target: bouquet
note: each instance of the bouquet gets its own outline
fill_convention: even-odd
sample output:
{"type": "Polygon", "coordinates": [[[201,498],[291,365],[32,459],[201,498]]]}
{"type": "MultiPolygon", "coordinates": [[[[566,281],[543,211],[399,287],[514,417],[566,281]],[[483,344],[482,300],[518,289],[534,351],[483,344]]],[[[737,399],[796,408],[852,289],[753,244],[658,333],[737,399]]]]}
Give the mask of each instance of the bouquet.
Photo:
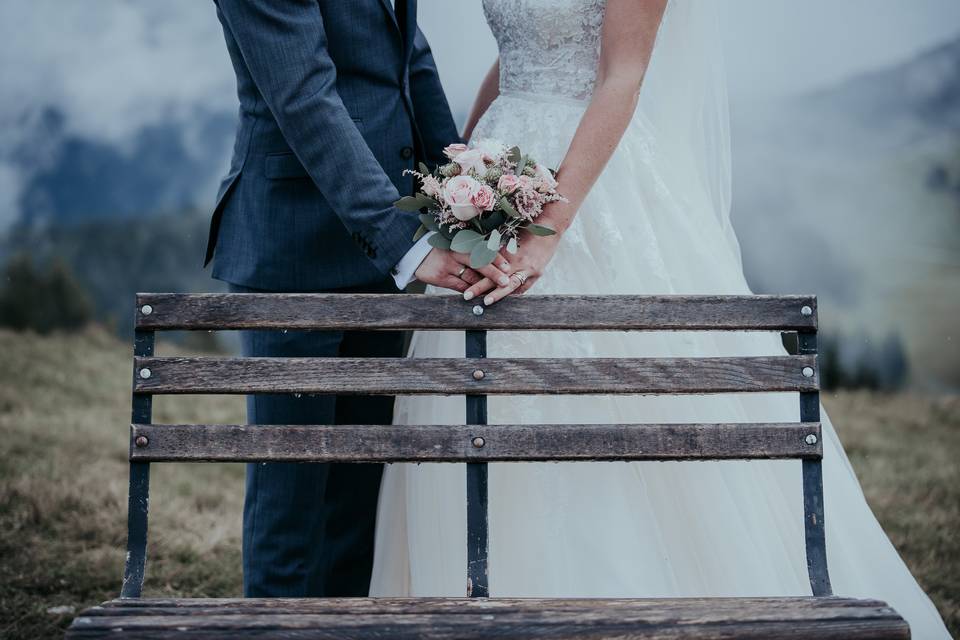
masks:
{"type": "Polygon", "coordinates": [[[517,253],[519,231],[526,230],[534,235],[545,236],[556,234],[552,228],[534,223],[547,203],[565,200],[556,190],[555,172],[542,166],[532,157],[522,154],[518,147],[509,148],[497,140],[485,140],[474,145],[452,144],[443,149],[450,162],[431,172],[421,163],[418,171],[408,170],[404,174],[413,174],[421,183],[415,195],[401,198],[394,204],[402,210],[419,213],[421,224],[414,237],[416,241],[429,231],[436,232],[427,240],[432,246],[469,254],[471,267],[479,268],[490,264],[503,246],[510,253],[517,253]]]}

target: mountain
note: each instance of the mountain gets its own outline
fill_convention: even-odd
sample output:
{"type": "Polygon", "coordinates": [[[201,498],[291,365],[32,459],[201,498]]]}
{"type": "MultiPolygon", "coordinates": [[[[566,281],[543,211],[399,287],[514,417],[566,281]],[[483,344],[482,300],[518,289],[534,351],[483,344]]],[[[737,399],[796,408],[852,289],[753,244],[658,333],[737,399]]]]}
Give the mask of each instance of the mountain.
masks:
{"type": "Polygon", "coordinates": [[[914,136],[939,135],[946,132],[956,134],[960,132],[960,38],[934,48],[892,69],[884,69],[854,77],[843,84],[813,93],[804,99],[803,105],[817,113],[836,111],[858,115],[853,121],[867,127],[896,127],[896,133],[914,136]]]}
{"type": "Polygon", "coordinates": [[[914,369],[914,383],[929,388],[960,388],[960,345],[952,336],[960,309],[960,42],[958,38],[892,67],[853,77],[842,83],[818,91],[769,104],[753,105],[734,112],[734,222],[743,246],[745,271],[757,292],[813,292],[820,295],[825,328],[862,335],[864,340],[879,341],[884,334],[902,334],[914,369]]]}
{"type": "Polygon", "coordinates": [[[215,196],[217,183],[225,170],[235,124],[234,114],[212,112],[198,105],[188,115],[146,123],[120,143],[72,131],[65,126],[66,116],[61,108],[49,106],[21,115],[21,142],[10,149],[4,160],[22,179],[15,204],[18,211],[17,222],[28,224],[68,224],[101,219],[139,217],[210,206],[215,196]]]}
{"type": "Polygon", "coordinates": [[[162,3],[121,2],[65,3],[55,0],[12,0],[0,4],[0,161],[0,233],[17,224],[72,224],[92,220],[140,217],[192,208],[202,211],[212,206],[219,178],[225,173],[236,120],[235,83],[213,3],[193,0],[167,0],[162,3]]]}

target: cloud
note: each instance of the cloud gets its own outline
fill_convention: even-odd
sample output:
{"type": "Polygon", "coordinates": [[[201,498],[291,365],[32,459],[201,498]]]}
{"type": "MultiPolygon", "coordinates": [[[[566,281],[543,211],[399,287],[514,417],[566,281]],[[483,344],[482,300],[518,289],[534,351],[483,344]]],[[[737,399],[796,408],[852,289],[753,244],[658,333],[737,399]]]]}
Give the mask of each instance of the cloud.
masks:
{"type": "Polygon", "coordinates": [[[215,110],[235,109],[235,85],[213,4],[197,0],[165,0],[161,2],[140,2],[116,0],[93,0],[86,2],[64,2],[60,0],[5,0],[0,6],[0,75],[3,87],[0,103],[0,121],[6,129],[23,112],[48,105],[58,106],[67,116],[66,127],[73,132],[119,142],[146,124],[199,105],[215,110]]]}

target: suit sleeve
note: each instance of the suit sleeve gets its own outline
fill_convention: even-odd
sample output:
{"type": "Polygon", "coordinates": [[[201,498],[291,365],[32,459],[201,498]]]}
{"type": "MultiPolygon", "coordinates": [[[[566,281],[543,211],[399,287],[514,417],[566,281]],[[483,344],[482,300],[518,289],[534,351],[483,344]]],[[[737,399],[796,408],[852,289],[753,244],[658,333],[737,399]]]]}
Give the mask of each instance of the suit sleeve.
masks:
{"type": "Polygon", "coordinates": [[[430,167],[448,162],[442,152],[443,148],[449,144],[461,141],[442,87],[430,47],[422,31],[417,27],[409,70],[410,86],[410,95],[414,108],[415,118],[425,146],[424,153],[430,167]]]}
{"type": "Polygon", "coordinates": [[[347,111],[336,89],[336,68],[329,55],[322,17],[316,0],[219,0],[219,8],[240,50],[247,68],[287,142],[327,202],[354,238],[361,238],[370,248],[368,255],[378,270],[387,275],[413,244],[412,235],[417,223],[415,218],[393,207],[400,194],[374,156],[347,111]]]}

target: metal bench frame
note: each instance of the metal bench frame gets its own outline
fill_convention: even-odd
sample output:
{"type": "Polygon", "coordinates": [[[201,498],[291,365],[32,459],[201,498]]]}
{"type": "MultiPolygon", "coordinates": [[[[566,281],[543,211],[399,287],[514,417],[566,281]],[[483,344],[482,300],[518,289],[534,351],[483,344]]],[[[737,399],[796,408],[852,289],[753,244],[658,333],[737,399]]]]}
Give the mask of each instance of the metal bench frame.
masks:
{"type": "MultiPolygon", "coordinates": [[[[484,626],[490,615],[473,619],[469,602],[515,618],[498,618],[511,629],[528,632],[531,617],[559,612],[556,625],[579,624],[577,616],[598,614],[622,631],[629,618],[661,630],[681,619],[694,626],[724,625],[725,615],[736,616],[747,636],[762,637],[771,629],[796,631],[795,623],[809,618],[811,626],[839,639],[854,629],[863,637],[908,638],[909,630],[899,615],[880,601],[832,598],[825,545],[817,337],[817,299],[811,296],[527,296],[507,299],[490,308],[468,304],[454,296],[347,294],[137,294],[135,325],[127,553],[121,598],[92,609],[74,623],[70,637],[99,637],[100,631],[123,631],[123,621],[93,624],[99,615],[130,615],[138,607],[163,614],[238,611],[239,601],[141,600],[146,559],[150,464],[164,461],[465,462],[467,478],[467,599],[359,599],[346,608],[326,600],[286,601],[291,617],[355,611],[391,615],[431,613],[436,625],[446,613],[463,614],[444,633],[466,623],[484,626]],[[806,559],[813,598],[790,598],[642,600],[490,599],[487,464],[492,461],[579,460],[724,460],[729,459],[801,459],[806,559]],[[151,416],[154,394],[204,394],[281,393],[387,395],[420,394],[466,396],[466,417],[462,425],[153,425],[151,416]],[[798,423],[569,425],[487,425],[487,397],[492,394],[698,394],[798,391],[798,423]],[[154,357],[157,330],[464,330],[466,358],[270,358],[154,357]],[[674,358],[487,358],[487,332],[500,330],[703,331],[762,331],[796,335],[796,349],[787,355],[752,357],[674,358]],[[773,620],[782,605],[785,617],[773,620]]],[[[243,613],[271,616],[275,607],[265,601],[244,601],[243,613]]]]}
{"type": "MultiPolygon", "coordinates": [[[[487,330],[517,329],[688,330],[769,330],[797,332],[798,355],[817,356],[817,304],[815,296],[705,296],[543,297],[531,296],[490,308],[466,305],[459,301],[405,296],[284,295],[286,305],[276,306],[280,294],[139,294],[137,301],[134,353],[138,360],[134,370],[127,556],[121,597],[140,597],[143,585],[147,542],[150,462],[138,459],[149,446],[149,436],[136,426],[152,423],[152,382],[156,381],[151,366],[156,331],[263,328],[316,330],[349,328],[388,329],[466,329],[466,359],[487,359],[487,330]],[[395,304],[402,301],[405,308],[433,303],[433,314],[393,314],[395,304]],[[355,318],[351,323],[333,308],[339,305],[355,318]],[[570,309],[589,312],[571,319],[570,309]],[[621,316],[610,315],[617,306],[621,316]]],[[[800,421],[816,428],[804,437],[808,449],[802,457],[803,496],[807,567],[813,596],[831,595],[825,547],[818,378],[815,366],[799,370],[811,384],[800,385],[800,421]]],[[[467,462],[467,498],[468,597],[489,597],[488,554],[487,462],[467,462]]],[[[487,425],[487,394],[466,394],[466,425],[487,425]]],[[[487,439],[471,440],[481,458],[487,439]]],[[[466,384],[480,388],[481,372],[466,384]]]]}

